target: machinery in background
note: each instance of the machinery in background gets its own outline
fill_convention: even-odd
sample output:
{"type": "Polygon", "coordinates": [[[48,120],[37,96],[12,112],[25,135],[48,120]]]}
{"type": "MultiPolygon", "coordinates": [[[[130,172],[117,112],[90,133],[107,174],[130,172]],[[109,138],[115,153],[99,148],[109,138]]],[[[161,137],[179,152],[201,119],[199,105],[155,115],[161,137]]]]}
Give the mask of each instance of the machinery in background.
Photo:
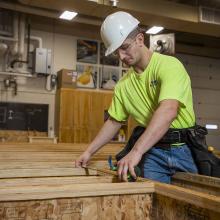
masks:
{"type": "MultiPolygon", "coordinates": [[[[17,93],[17,87],[20,82],[19,77],[32,77],[34,81],[36,77],[45,77],[46,83],[46,90],[50,91],[54,89],[56,84],[56,75],[52,75],[52,69],[51,58],[52,50],[47,48],[42,48],[42,39],[39,37],[31,35],[31,27],[30,22],[28,18],[25,14],[14,12],[7,10],[0,10],[0,64],[0,74],[7,75],[3,80],[4,86],[7,89],[13,86],[14,90],[14,95],[18,94],[17,93]]],[[[26,79],[22,81],[26,84],[26,79]]]]}
{"type": "Polygon", "coordinates": [[[150,50],[163,54],[174,55],[175,53],[175,35],[171,33],[172,34],[164,34],[154,35],[150,35],[150,50]]]}

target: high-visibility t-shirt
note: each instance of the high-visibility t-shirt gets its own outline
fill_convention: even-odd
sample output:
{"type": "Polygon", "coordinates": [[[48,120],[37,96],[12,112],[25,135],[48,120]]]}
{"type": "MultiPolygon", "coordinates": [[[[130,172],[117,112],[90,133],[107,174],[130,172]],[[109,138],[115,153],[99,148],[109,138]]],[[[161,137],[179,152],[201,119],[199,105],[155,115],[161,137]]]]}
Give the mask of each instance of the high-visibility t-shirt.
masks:
{"type": "Polygon", "coordinates": [[[171,128],[187,128],[195,125],[195,116],[193,106],[191,83],[190,79],[184,67],[180,61],[174,57],[160,54],[154,52],[146,69],[141,73],[136,73],[134,69],[130,68],[127,73],[118,82],[114,90],[114,94],[111,105],[108,111],[111,117],[112,117],[118,121],[127,121],[129,114],[136,120],[139,125],[146,127],[150,121],[159,104],[162,100],[171,99],[178,100],[180,104],[177,117],[171,124],[171,128]]]}

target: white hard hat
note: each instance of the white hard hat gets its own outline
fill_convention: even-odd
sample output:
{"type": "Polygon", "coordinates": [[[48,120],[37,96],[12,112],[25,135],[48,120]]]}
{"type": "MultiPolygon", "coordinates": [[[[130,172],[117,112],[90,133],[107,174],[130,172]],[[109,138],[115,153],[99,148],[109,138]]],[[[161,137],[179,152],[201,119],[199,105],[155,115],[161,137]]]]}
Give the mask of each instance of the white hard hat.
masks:
{"type": "Polygon", "coordinates": [[[119,48],[130,33],[137,27],[140,22],[130,14],[126,12],[119,11],[108,16],[106,18],[103,23],[101,27],[101,37],[107,49],[105,53],[105,56],[107,56],[113,52],[118,48],[119,48]]]}

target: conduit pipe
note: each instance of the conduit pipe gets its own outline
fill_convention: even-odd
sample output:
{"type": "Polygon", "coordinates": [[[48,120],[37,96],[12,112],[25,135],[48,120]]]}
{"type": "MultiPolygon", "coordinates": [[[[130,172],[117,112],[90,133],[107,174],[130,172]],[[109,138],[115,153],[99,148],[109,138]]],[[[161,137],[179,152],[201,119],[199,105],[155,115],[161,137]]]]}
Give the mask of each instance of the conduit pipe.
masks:
{"type": "Polygon", "coordinates": [[[24,48],[25,32],[25,16],[23,13],[20,17],[19,28],[19,49],[18,53],[22,60],[24,60],[25,59],[24,54],[24,48]]]}
{"type": "Polygon", "coordinates": [[[18,14],[16,13],[14,13],[13,26],[13,35],[15,40],[16,38],[15,44],[14,42],[14,46],[11,52],[12,52],[12,55],[16,55],[18,52],[18,24],[19,26],[18,18],[18,14]]]}
{"type": "MultiPolygon", "coordinates": [[[[31,40],[39,42],[38,43],[38,48],[42,48],[42,38],[35,36],[31,35],[30,38],[31,40]]],[[[28,38],[28,36],[25,37],[28,38]]]]}

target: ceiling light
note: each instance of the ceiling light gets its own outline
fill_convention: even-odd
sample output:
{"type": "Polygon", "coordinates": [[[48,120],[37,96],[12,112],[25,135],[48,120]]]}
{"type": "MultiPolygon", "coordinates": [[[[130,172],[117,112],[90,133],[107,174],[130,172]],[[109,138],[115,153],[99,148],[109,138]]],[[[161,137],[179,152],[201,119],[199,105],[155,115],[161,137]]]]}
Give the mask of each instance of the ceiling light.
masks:
{"type": "Polygon", "coordinates": [[[212,124],[206,124],[206,126],[204,126],[208,129],[218,129],[218,125],[212,124]]]}
{"type": "Polygon", "coordinates": [[[64,11],[59,17],[59,18],[67,20],[72,20],[78,13],[70,11],[64,11]]]}
{"type": "Polygon", "coordinates": [[[164,28],[165,27],[158,26],[154,26],[152,27],[145,32],[148,34],[156,34],[163,30],[164,28]]]}

